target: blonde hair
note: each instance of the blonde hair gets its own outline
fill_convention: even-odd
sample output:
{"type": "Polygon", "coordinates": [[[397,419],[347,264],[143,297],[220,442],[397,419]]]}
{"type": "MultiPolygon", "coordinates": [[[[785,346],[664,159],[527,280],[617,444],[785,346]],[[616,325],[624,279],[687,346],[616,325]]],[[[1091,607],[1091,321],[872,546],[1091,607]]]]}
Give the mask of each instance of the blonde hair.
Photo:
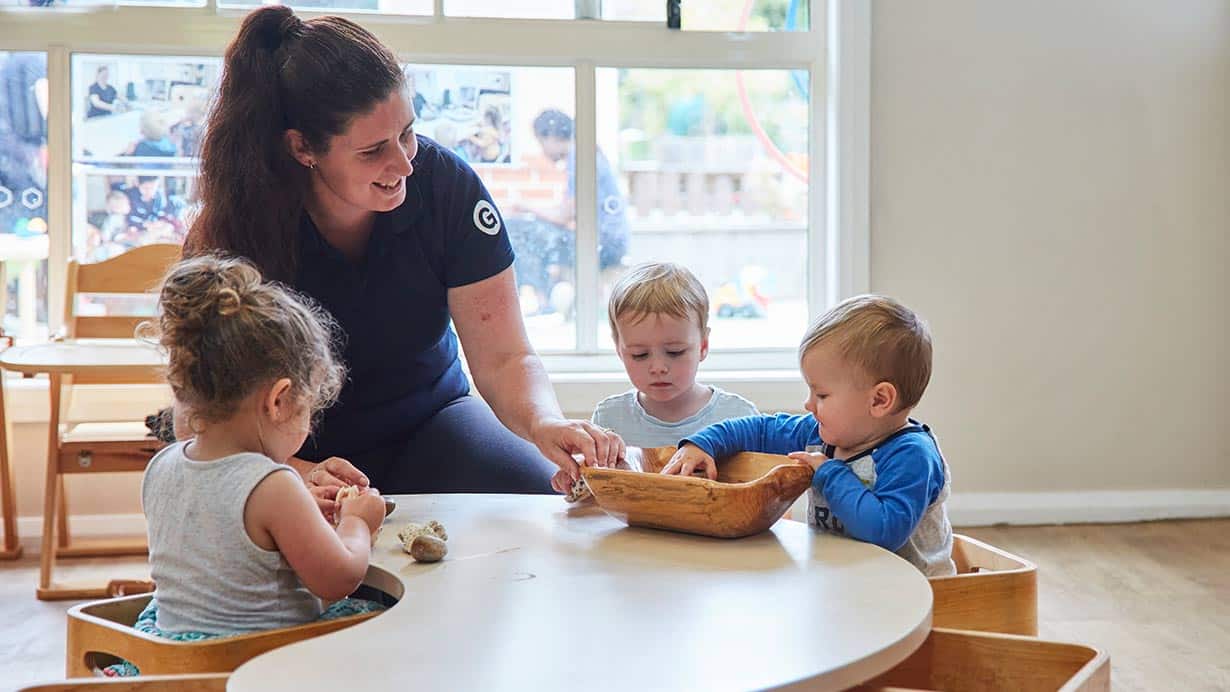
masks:
{"type": "Polygon", "coordinates": [[[708,327],[709,303],[707,293],[698,279],[685,266],[668,262],[652,262],[638,265],[629,270],[614,286],[608,304],[608,316],[613,336],[618,339],[617,319],[629,315],[638,315],[640,319],[656,314],[666,314],[682,319],[696,318],[702,334],[707,334],[708,327]]]}
{"type": "Polygon", "coordinates": [[[802,341],[799,351],[800,362],[809,351],[824,342],[835,341],[844,360],[860,368],[876,382],[888,382],[897,389],[899,398],[898,411],[912,408],[918,404],[929,382],[932,364],[932,342],[928,324],[911,310],[892,298],[876,295],[861,295],[847,299],[817,319],[809,328],[802,341]]]}
{"type": "Polygon", "coordinates": [[[145,322],[138,329],[138,335],[155,340],[168,354],[167,379],[178,402],[185,406],[190,417],[209,422],[225,420],[234,414],[237,405],[258,387],[285,377],[291,380],[293,393],[316,413],[334,402],[345,379],[345,369],[336,353],[340,331],[332,317],[308,299],[279,284],[263,282],[260,272],[245,260],[214,255],[204,255],[174,264],[164,279],[159,296],[158,323],[145,322]]]}
{"type": "Polygon", "coordinates": [[[164,138],[168,135],[169,129],[165,116],[161,111],[151,108],[147,108],[142,112],[139,123],[139,130],[142,136],[148,140],[160,140],[164,138]]]}

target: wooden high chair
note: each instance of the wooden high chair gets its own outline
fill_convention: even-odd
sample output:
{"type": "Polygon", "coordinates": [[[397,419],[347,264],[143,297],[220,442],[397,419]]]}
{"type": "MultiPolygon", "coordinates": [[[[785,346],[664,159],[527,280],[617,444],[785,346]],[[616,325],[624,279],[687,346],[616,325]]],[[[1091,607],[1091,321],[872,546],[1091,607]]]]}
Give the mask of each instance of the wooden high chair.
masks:
{"type": "Polygon", "coordinates": [[[953,558],[957,568],[957,575],[929,578],[933,591],[933,627],[1036,636],[1038,631],[1037,610],[1037,567],[1034,563],[990,545],[964,535],[953,534],[953,558]]]}
{"type": "MultiPolygon", "coordinates": [[[[49,377],[49,436],[48,467],[44,503],[44,529],[38,597],[44,600],[92,598],[115,594],[114,587],[63,587],[52,584],[55,557],[88,557],[144,554],[147,550],[145,538],[82,541],[71,539],[66,517],[68,512],[63,479],[64,474],[143,471],[150,458],[165,444],[149,436],[143,420],[116,420],[84,423],[71,420],[74,386],[97,384],[162,384],[163,376],[147,367],[103,374],[50,372],[49,377]]],[[[153,244],[134,249],[104,261],[85,265],[71,260],[67,269],[64,322],[58,341],[91,339],[103,347],[108,340],[131,341],[138,323],[150,319],[150,315],[114,314],[99,316],[79,314],[79,295],[121,295],[144,294],[156,288],[169,267],[181,257],[182,247],[174,244],[153,244]]]]}
{"type": "Polygon", "coordinates": [[[936,628],[913,654],[889,671],[854,689],[860,692],[943,690],[947,692],[981,692],[985,690],[1013,690],[1021,692],[1110,692],[1110,660],[1106,653],[1096,648],[1083,645],[1042,640],[1030,637],[936,628]]]}
{"type": "MultiPolygon", "coordinates": [[[[368,613],[245,635],[189,642],[164,639],[138,631],[132,627],[152,596],[148,593],[77,605],[68,611],[66,674],[69,678],[85,677],[121,659],[129,661],[141,671],[142,676],[196,673],[230,673],[251,658],[279,647],[349,627],[380,614],[368,613]]],[[[355,596],[383,602],[390,606],[404,596],[404,585],[395,575],[370,565],[362,585],[355,596]]]]}

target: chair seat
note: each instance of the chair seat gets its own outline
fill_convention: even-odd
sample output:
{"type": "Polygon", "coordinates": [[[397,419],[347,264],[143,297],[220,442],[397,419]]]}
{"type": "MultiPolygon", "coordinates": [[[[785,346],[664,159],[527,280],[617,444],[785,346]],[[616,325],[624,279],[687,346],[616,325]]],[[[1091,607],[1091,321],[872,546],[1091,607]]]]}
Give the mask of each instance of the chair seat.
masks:
{"type": "Polygon", "coordinates": [[[122,422],[93,422],[72,424],[62,429],[61,439],[63,443],[76,443],[97,442],[154,440],[143,421],[126,421],[122,422]]]}

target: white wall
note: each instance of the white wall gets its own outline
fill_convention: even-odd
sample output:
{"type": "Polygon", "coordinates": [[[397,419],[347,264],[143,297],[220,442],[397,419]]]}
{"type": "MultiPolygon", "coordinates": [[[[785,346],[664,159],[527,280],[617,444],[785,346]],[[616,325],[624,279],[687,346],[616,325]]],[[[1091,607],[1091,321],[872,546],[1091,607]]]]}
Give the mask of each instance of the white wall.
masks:
{"type": "Polygon", "coordinates": [[[1224,0],[1126,1],[876,1],[873,13],[871,159],[872,286],[875,291],[896,295],[929,318],[937,344],[934,379],[919,414],[936,428],[952,465],[956,492],[1155,489],[1230,490],[1230,369],[1227,365],[1230,259],[1230,4],[1224,0]]]}

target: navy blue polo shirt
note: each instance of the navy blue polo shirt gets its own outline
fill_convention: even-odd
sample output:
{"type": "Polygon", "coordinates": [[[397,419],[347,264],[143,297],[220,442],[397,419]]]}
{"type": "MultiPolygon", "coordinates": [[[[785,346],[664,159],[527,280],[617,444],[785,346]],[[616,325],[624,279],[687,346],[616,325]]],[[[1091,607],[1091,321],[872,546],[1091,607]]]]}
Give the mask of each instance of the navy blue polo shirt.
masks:
{"type": "Polygon", "coordinates": [[[342,352],[349,375],[336,404],[325,412],[297,456],[315,462],[331,456],[350,457],[403,440],[447,403],[469,392],[469,383],[458,360],[458,340],[450,322],[446,291],[496,275],[513,264],[514,255],[497,208],[478,176],[460,157],[419,135],[413,174],[406,179],[406,200],[397,208],[377,216],[363,260],[352,264],[322,238],[306,212],[302,217],[296,289],[318,301],[337,320],[346,338],[342,352]]]}

